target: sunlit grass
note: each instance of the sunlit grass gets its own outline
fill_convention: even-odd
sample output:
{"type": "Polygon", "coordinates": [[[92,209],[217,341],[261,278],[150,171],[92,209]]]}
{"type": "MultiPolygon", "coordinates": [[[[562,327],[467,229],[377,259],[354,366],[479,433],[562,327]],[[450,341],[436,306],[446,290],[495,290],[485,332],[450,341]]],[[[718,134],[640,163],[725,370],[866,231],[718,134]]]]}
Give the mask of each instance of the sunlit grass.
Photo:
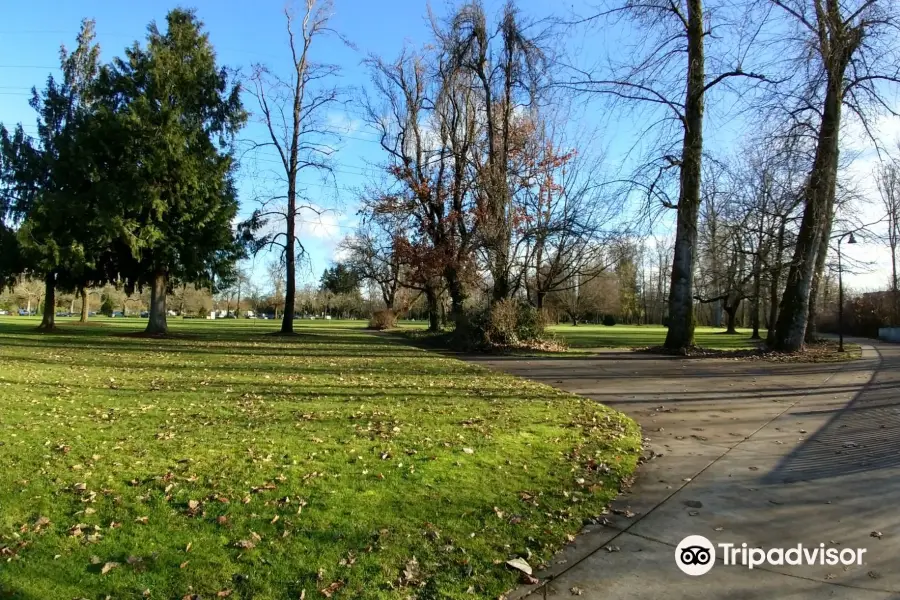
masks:
{"type": "Polygon", "coordinates": [[[322,589],[338,598],[495,598],[515,584],[518,575],[502,565],[509,557],[530,555],[532,565],[546,559],[590,516],[599,514],[634,468],[641,435],[633,421],[600,405],[536,384],[491,372],[360,330],[362,322],[300,321],[294,339],[264,335],[277,329],[277,321],[171,321],[172,339],[159,340],[122,336],[144,326],[140,319],[96,319],[88,327],[60,318],[60,333],[36,334],[34,319],[11,317],[0,320],[0,596],[31,599],[134,598],[232,597],[261,599],[323,597],[322,589]]]}

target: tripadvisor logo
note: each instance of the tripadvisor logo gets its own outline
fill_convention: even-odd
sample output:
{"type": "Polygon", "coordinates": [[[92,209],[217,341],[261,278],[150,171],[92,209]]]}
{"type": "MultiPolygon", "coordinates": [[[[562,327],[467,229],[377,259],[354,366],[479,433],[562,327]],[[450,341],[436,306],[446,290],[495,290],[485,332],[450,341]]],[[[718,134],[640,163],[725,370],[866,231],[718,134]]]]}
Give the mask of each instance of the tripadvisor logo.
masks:
{"type": "Polygon", "coordinates": [[[683,539],[676,548],[675,553],[676,565],[685,573],[692,576],[703,575],[711,570],[716,561],[717,547],[721,555],[724,566],[743,566],[751,569],[763,565],[776,566],[823,565],[834,566],[841,564],[846,566],[863,564],[863,556],[868,549],[841,548],[826,548],[824,543],[811,547],[805,547],[801,544],[788,548],[776,548],[766,549],[755,547],[749,547],[745,542],[739,546],[733,543],[720,543],[715,545],[703,536],[691,535],[683,539]]]}
{"type": "Polygon", "coordinates": [[[711,570],[715,563],[715,547],[705,536],[691,535],[683,539],[676,548],[675,553],[676,565],[685,573],[692,576],[698,576],[706,573],[711,570]]]}

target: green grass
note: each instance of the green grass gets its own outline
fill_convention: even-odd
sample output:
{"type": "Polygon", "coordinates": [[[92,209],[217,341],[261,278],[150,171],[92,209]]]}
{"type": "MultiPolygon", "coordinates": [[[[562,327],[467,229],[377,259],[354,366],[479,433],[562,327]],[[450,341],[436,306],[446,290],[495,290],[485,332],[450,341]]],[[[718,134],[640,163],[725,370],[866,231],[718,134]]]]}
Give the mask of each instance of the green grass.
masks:
{"type": "MultiPolygon", "coordinates": [[[[662,345],[665,340],[667,329],[661,326],[641,326],[619,325],[608,327],[601,325],[583,325],[573,326],[569,324],[552,326],[548,328],[550,332],[566,342],[574,349],[611,347],[618,348],[630,348],[662,345]]],[[[729,335],[724,333],[724,328],[698,327],[695,333],[695,343],[703,348],[731,350],[755,348],[758,341],[750,339],[751,329],[738,329],[738,335],[729,335]]],[[[761,330],[761,335],[765,338],[766,332],[761,330]]]]}
{"type": "Polygon", "coordinates": [[[375,336],[358,329],[360,323],[304,321],[296,338],[266,336],[278,325],[270,321],[172,321],[172,339],[146,339],[120,335],[144,327],[140,319],[99,319],[90,327],[60,319],[60,333],[37,334],[35,318],[0,317],[0,597],[46,600],[81,598],[171,598],[183,597],[261,599],[320,598],[333,589],[333,598],[494,598],[515,585],[518,576],[502,564],[515,555],[529,556],[532,566],[546,559],[590,516],[599,515],[635,466],[641,435],[633,421],[594,402],[408,346],[395,338],[375,336]]]}

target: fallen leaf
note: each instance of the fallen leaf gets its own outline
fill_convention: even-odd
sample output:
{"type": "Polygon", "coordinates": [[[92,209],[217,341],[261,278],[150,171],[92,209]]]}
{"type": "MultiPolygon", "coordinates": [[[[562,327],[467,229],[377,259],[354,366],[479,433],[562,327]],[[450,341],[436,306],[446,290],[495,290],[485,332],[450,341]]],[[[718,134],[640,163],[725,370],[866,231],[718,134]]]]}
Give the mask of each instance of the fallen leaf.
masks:
{"type": "Polygon", "coordinates": [[[115,568],[120,566],[118,562],[106,562],[101,569],[101,575],[105,575],[115,568]]]}
{"type": "Polygon", "coordinates": [[[583,595],[583,590],[576,586],[572,586],[574,587],[570,588],[570,592],[572,595],[576,595],[578,596],[583,595]]]}
{"type": "Polygon", "coordinates": [[[883,536],[882,532],[878,531],[873,531],[870,533],[870,537],[876,538],[881,540],[883,536]]]}
{"type": "Polygon", "coordinates": [[[319,591],[327,598],[330,598],[336,591],[343,587],[344,583],[340,581],[337,581],[332,583],[328,586],[319,591]]]}
{"type": "Polygon", "coordinates": [[[474,454],[474,449],[470,448],[463,448],[463,452],[467,454],[474,454]]]}
{"type": "Polygon", "coordinates": [[[518,557],[513,559],[506,561],[506,565],[512,568],[520,571],[528,575],[532,575],[532,567],[523,559],[518,557]]]}
{"type": "Polygon", "coordinates": [[[232,590],[230,589],[225,589],[223,590],[222,590],[217,593],[217,597],[222,598],[228,597],[232,594],[232,590]]]}

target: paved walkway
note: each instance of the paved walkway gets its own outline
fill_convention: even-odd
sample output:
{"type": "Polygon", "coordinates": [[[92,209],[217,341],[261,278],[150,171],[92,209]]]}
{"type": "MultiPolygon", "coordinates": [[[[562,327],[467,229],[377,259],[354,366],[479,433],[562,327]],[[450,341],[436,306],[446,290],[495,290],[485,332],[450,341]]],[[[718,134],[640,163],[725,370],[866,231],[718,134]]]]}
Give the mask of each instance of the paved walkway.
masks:
{"type": "Polygon", "coordinates": [[[900,346],[864,343],[862,360],[841,364],[796,364],[660,357],[628,352],[607,352],[589,357],[525,359],[519,358],[474,358],[480,364],[542,382],[601,401],[634,417],[642,425],[648,449],[659,455],[640,466],[635,486],[615,503],[605,525],[592,526],[552,562],[549,571],[540,574],[543,584],[517,590],[515,597],[571,598],[578,595],[585,600],[825,599],[874,600],[900,598],[900,346]],[[674,548],[686,535],[702,535],[714,542],[763,547],[818,546],[867,549],[862,566],[791,566],[754,568],[724,566],[719,555],[711,572],[699,577],[686,576],[675,566],[674,548]]]}

